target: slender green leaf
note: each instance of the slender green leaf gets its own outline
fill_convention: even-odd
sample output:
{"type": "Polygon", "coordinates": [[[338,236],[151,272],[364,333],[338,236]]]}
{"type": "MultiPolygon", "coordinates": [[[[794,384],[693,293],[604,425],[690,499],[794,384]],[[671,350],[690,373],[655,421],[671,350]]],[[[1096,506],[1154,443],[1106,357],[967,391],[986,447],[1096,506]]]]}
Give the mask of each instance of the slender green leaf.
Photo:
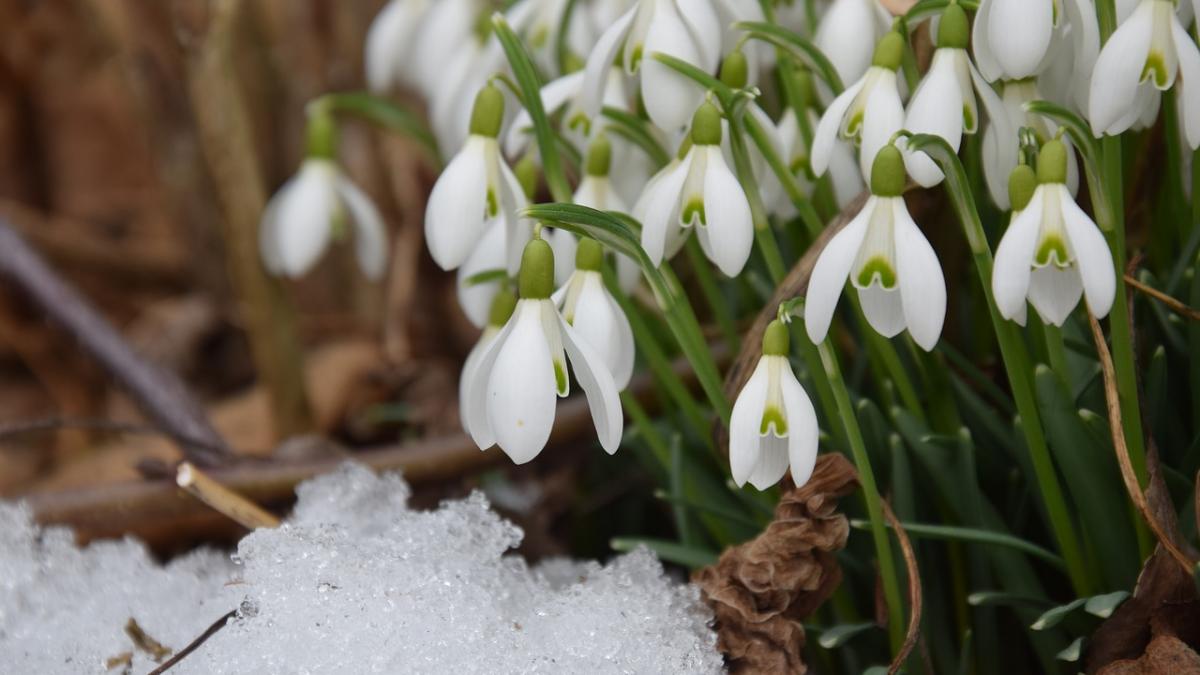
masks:
{"type": "Polygon", "coordinates": [[[507,269],[487,269],[468,276],[464,283],[467,287],[471,287],[483,284],[502,281],[508,278],[507,269]]]}
{"type": "Polygon", "coordinates": [[[1115,610],[1131,595],[1125,591],[1117,591],[1112,593],[1094,596],[1088,599],[1085,605],[1085,611],[1093,615],[1103,619],[1110,617],[1115,610]]]}
{"type": "Polygon", "coordinates": [[[1060,660],[1073,663],[1079,661],[1086,639],[1082,636],[1077,638],[1069,645],[1057,654],[1057,658],[1060,660]]]}
{"type": "MultiPolygon", "coordinates": [[[[1061,569],[1066,567],[1061,557],[1033,543],[1005,533],[965,527],[903,522],[902,527],[914,538],[921,538],[1003,546],[1030,554],[1061,569]]],[[[851,520],[851,526],[857,529],[867,529],[869,524],[861,520],[851,520]]]]}
{"type": "Polygon", "coordinates": [[[669,163],[671,158],[670,154],[663,146],[657,137],[657,131],[645,120],[626,111],[611,107],[605,106],[601,112],[609,122],[607,129],[611,132],[615,133],[635,144],[645,152],[659,168],[669,163]]]}
{"type": "Polygon", "coordinates": [[[765,41],[787,50],[796,58],[811,67],[836,96],[844,90],[844,85],[836,69],[823,52],[807,39],[776,24],[761,22],[740,22],[733,25],[735,29],[745,31],[753,38],[765,41]]]}
{"type": "Polygon", "coordinates": [[[818,644],[825,649],[834,649],[842,646],[855,637],[870,630],[879,628],[876,624],[868,622],[852,624],[845,624],[833,626],[822,632],[818,638],[818,644]]]}
{"type": "Polygon", "coordinates": [[[1030,627],[1036,631],[1043,631],[1058,625],[1071,614],[1085,605],[1089,598],[1078,598],[1064,605],[1058,606],[1046,611],[1033,622],[1030,627]]]}
{"type": "Polygon", "coordinates": [[[1046,599],[999,591],[976,591],[967,596],[968,605],[979,607],[990,606],[1016,606],[1045,607],[1050,604],[1046,599]]]}
{"type": "Polygon", "coordinates": [[[357,115],[381,127],[403,134],[420,142],[434,160],[440,163],[442,159],[436,139],[421,116],[386,99],[364,92],[344,92],[326,94],[315,100],[312,105],[327,105],[331,111],[357,115]]]}

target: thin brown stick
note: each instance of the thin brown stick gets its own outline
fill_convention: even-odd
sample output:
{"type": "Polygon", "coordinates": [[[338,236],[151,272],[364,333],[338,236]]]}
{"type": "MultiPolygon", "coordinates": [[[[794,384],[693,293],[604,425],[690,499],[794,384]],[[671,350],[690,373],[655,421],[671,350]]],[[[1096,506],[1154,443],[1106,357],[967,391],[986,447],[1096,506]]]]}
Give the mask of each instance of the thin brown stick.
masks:
{"type": "Polygon", "coordinates": [[[190,463],[184,462],[179,466],[176,478],[177,485],[217,511],[250,530],[261,528],[273,528],[279,525],[279,519],[254,503],[222,485],[190,463]]]}
{"type": "Polygon", "coordinates": [[[236,615],[236,609],[228,612],[215,621],[199,636],[164,663],[152,671],[147,675],[161,675],[169,670],[189,655],[224,627],[230,619],[236,615]]]}
{"type": "Polygon", "coordinates": [[[88,355],[128,392],[144,413],[174,438],[193,442],[182,446],[183,453],[198,465],[213,466],[222,463],[230,453],[223,439],[210,424],[203,409],[190,395],[182,382],[175,375],[152,364],[140,357],[114,328],[81,296],[61,279],[5,220],[0,219],[0,274],[10,279],[48,318],[76,340],[88,355]],[[196,444],[209,446],[202,451],[196,444]]]}
{"type": "Polygon", "coordinates": [[[1127,285],[1144,294],[1160,302],[1175,313],[1192,320],[1200,321],[1200,312],[1175,298],[1161,291],[1141,282],[1129,274],[1124,274],[1124,280],[1127,285]]]}
{"type": "Polygon", "coordinates": [[[1142,491],[1131,461],[1126,443],[1122,420],[1122,416],[1113,361],[1102,330],[1098,321],[1089,311],[1089,319],[1095,344],[1102,369],[1107,410],[1114,447],[1124,484],[1137,509],[1154,533],[1159,542],[1180,565],[1190,577],[1194,572],[1195,562],[1177,546],[1172,535],[1159,521],[1154,515],[1145,495],[1142,491]]]}
{"type": "Polygon", "coordinates": [[[182,445],[194,447],[202,451],[225,452],[224,447],[187,439],[174,438],[168,431],[152,425],[99,418],[68,417],[53,416],[25,421],[0,422],[0,441],[32,434],[65,430],[80,430],[127,435],[165,436],[182,445]]]}
{"type": "Polygon", "coordinates": [[[881,500],[884,516],[895,533],[904,559],[907,571],[910,604],[909,619],[905,640],[890,665],[888,671],[889,675],[894,675],[899,672],[918,640],[923,607],[923,596],[919,568],[911,542],[901,523],[886,500],[881,500]]]}

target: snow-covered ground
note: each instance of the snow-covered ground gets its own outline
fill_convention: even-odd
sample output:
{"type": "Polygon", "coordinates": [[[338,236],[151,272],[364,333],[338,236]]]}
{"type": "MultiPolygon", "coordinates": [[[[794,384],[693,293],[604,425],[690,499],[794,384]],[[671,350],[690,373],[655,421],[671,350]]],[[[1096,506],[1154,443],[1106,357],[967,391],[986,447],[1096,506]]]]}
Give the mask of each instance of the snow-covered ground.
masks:
{"type": "Polygon", "coordinates": [[[377,476],[361,466],[348,464],[335,473],[300,485],[293,517],[278,529],[257,531],[242,539],[234,556],[202,550],[160,566],[137,541],[101,542],[79,550],[66,530],[37,528],[21,506],[0,504],[0,671],[7,673],[146,673],[158,665],[124,631],[130,617],[159,643],[178,651],[230,609],[239,608],[235,619],[170,672],[209,674],[234,673],[704,673],[721,671],[721,662],[697,589],[671,581],[651,554],[641,550],[605,564],[552,561],[531,569],[520,557],[505,554],[523,538],[520,529],[495,514],[481,493],[424,513],[407,508],[408,487],[398,475],[377,476]],[[133,664],[108,667],[109,659],[131,652],[133,664]]]}

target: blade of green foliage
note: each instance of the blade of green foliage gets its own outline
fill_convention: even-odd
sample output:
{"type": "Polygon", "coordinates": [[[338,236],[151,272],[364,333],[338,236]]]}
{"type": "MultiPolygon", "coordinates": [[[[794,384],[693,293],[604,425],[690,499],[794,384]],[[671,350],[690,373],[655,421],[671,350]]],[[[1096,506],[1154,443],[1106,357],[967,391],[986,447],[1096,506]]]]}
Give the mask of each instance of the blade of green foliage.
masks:
{"type": "Polygon", "coordinates": [[[807,39],[787,29],[775,24],[762,22],[740,22],[733,25],[735,29],[747,32],[751,37],[769,42],[790,52],[796,59],[809,66],[826,84],[835,96],[841,93],[845,87],[836,69],[823,52],[807,39]]]}
{"type": "Polygon", "coordinates": [[[875,623],[865,622],[863,623],[835,625],[822,632],[818,638],[818,644],[825,649],[835,649],[844,645],[855,637],[878,627],[875,623]]]}
{"type": "Polygon", "coordinates": [[[436,139],[421,116],[386,99],[364,92],[344,92],[324,95],[314,101],[314,105],[328,105],[332,111],[349,113],[360,116],[374,124],[417,140],[439,165],[442,160],[436,139]]]}
{"type": "Polygon", "coordinates": [[[1069,603],[1057,606],[1048,610],[1039,616],[1030,626],[1031,630],[1042,631],[1056,626],[1059,624],[1071,614],[1085,605],[1089,598],[1077,598],[1069,603]]]}

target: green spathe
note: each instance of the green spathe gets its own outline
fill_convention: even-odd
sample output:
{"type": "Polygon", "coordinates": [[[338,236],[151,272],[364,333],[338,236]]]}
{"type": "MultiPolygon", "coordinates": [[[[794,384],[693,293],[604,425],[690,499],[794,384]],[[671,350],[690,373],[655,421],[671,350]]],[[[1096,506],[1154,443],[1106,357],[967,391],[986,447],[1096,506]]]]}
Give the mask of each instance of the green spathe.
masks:
{"type": "Polygon", "coordinates": [[[902,62],[905,43],[904,39],[897,31],[890,31],[879,40],[875,49],[872,60],[872,65],[894,71],[898,69],[902,62]]]}
{"type": "Polygon", "coordinates": [[[1065,183],[1067,176],[1067,153],[1065,145],[1059,140],[1051,140],[1044,144],[1039,153],[1037,171],[1038,182],[1042,184],[1059,183],[1065,183]]]}
{"type": "Polygon", "coordinates": [[[1016,167],[1010,175],[1008,187],[1011,209],[1015,212],[1024,210],[1032,199],[1038,183],[1037,177],[1032,168],[1022,163],[1016,167]]]}
{"type": "Polygon", "coordinates": [[[871,176],[871,191],[873,195],[884,197],[898,197],[903,194],[906,181],[906,174],[902,153],[893,145],[887,145],[880,150],[873,161],[871,176]]]}
{"type": "Polygon", "coordinates": [[[498,136],[502,126],[504,111],[504,97],[501,91],[494,85],[489,83],[480,90],[475,100],[470,123],[470,134],[494,138],[498,136]]]}
{"type": "Polygon", "coordinates": [[[764,334],[762,352],[764,356],[788,356],[790,349],[790,334],[787,326],[783,321],[776,319],[769,324],[764,334]]]}
{"type": "Polygon", "coordinates": [[[488,326],[501,327],[505,325],[511,317],[515,308],[517,302],[517,298],[508,287],[507,281],[496,294],[493,299],[490,310],[488,322],[488,326]]]}
{"type": "Polygon", "coordinates": [[[596,240],[589,238],[581,238],[577,246],[575,265],[576,269],[580,271],[600,271],[603,260],[604,252],[602,247],[596,240]]]}
{"type": "Polygon", "coordinates": [[[938,48],[966,49],[969,43],[970,27],[965,10],[957,4],[950,4],[943,13],[938,27],[937,44],[938,48]]]}
{"type": "Polygon", "coordinates": [[[591,176],[607,176],[611,170],[612,152],[611,143],[604,134],[599,134],[591,143],[588,150],[586,166],[586,173],[591,176]]]}
{"type": "Polygon", "coordinates": [[[529,241],[524,250],[519,275],[519,293],[521,299],[533,299],[540,300],[549,298],[554,291],[554,257],[553,252],[549,244],[539,236],[529,241]]]}
{"type": "Polygon", "coordinates": [[[691,131],[691,139],[695,145],[720,145],[722,137],[721,115],[717,108],[710,102],[705,102],[699,107],[694,115],[691,131]]]}

